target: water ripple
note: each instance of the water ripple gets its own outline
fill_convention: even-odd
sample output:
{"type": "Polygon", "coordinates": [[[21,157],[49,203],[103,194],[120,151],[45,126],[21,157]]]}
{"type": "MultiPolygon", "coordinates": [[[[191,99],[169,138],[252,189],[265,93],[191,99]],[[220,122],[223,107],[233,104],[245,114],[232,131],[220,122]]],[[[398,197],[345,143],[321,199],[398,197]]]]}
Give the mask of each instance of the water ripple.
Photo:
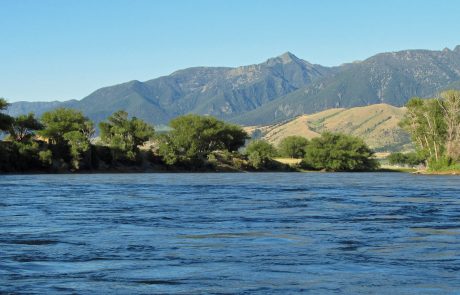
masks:
{"type": "Polygon", "coordinates": [[[0,293],[125,294],[285,294],[299,293],[322,294],[457,294],[460,286],[460,181],[456,176],[435,177],[390,173],[339,173],[335,174],[313,173],[245,173],[241,174],[15,175],[0,176],[0,293]]]}

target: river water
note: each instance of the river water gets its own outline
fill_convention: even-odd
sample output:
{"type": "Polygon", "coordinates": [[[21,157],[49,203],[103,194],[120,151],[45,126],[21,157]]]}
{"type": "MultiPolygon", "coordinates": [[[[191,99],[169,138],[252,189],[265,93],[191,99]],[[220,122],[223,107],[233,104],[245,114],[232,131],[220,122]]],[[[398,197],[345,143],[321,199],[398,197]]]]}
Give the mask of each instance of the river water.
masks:
{"type": "Polygon", "coordinates": [[[460,294],[460,178],[453,176],[426,176],[396,173],[229,173],[225,174],[99,174],[77,175],[0,175],[0,293],[71,294],[289,294],[296,293],[327,294],[460,294]]]}

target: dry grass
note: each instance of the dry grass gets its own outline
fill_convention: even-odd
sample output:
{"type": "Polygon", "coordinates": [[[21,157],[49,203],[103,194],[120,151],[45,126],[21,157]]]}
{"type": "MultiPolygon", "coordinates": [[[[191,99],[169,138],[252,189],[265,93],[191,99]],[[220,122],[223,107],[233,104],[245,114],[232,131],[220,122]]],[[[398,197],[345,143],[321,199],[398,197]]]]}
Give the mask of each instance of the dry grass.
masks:
{"type": "Polygon", "coordinates": [[[363,138],[368,145],[372,148],[381,148],[392,145],[396,143],[404,141],[408,143],[408,138],[404,138],[402,129],[398,125],[405,112],[405,108],[400,108],[384,104],[377,104],[368,106],[346,109],[340,108],[327,110],[310,115],[303,115],[285,123],[265,126],[251,127],[245,128],[249,133],[257,129],[261,130],[265,134],[263,138],[268,141],[276,145],[284,138],[288,136],[295,135],[302,136],[311,139],[326,131],[344,133],[363,138]]]}
{"type": "Polygon", "coordinates": [[[288,158],[276,158],[272,159],[283,164],[292,165],[297,165],[301,163],[302,159],[288,158]]]}

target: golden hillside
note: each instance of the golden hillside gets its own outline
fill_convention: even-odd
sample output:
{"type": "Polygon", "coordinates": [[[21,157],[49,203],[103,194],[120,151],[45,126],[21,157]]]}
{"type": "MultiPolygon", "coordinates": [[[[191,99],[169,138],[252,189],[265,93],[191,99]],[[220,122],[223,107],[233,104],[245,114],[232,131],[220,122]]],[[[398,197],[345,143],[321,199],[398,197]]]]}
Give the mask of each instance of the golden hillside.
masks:
{"type": "Polygon", "coordinates": [[[410,149],[410,141],[409,137],[398,125],[405,112],[405,108],[400,108],[385,104],[377,104],[368,106],[346,109],[342,108],[332,109],[309,115],[302,115],[290,121],[267,126],[259,126],[245,127],[250,134],[259,133],[266,140],[276,145],[285,137],[293,135],[299,135],[310,139],[317,136],[321,133],[326,131],[343,133],[361,137],[372,148],[378,151],[390,151],[410,149]]]}

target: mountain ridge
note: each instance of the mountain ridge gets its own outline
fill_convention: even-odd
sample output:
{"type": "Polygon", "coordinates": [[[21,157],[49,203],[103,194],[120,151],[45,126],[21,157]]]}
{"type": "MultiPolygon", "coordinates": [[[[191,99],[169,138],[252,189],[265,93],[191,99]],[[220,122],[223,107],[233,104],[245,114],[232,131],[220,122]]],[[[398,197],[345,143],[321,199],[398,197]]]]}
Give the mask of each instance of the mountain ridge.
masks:
{"type": "Polygon", "coordinates": [[[447,87],[460,88],[460,45],[451,50],[408,50],[380,53],[358,62],[349,63],[334,67],[326,67],[300,59],[289,51],[258,64],[235,67],[195,67],[178,70],[168,75],[145,81],[135,80],[98,89],[82,99],[57,103],[32,103],[21,102],[13,103],[8,113],[15,115],[33,110],[39,115],[45,111],[59,106],[75,108],[82,111],[90,118],[97,122],[103,120],[112,113],[120,109],[126,110],[129,114],[143,119],[152,124],[165,124],[174,117],[189,113],[215,116],[222,119],[246,125],[265,124],[286,120],[302,114],[314,113],[331,108],[346,108],[381,103],[402,106],[412,96],[428,97],[447,87]]]}

